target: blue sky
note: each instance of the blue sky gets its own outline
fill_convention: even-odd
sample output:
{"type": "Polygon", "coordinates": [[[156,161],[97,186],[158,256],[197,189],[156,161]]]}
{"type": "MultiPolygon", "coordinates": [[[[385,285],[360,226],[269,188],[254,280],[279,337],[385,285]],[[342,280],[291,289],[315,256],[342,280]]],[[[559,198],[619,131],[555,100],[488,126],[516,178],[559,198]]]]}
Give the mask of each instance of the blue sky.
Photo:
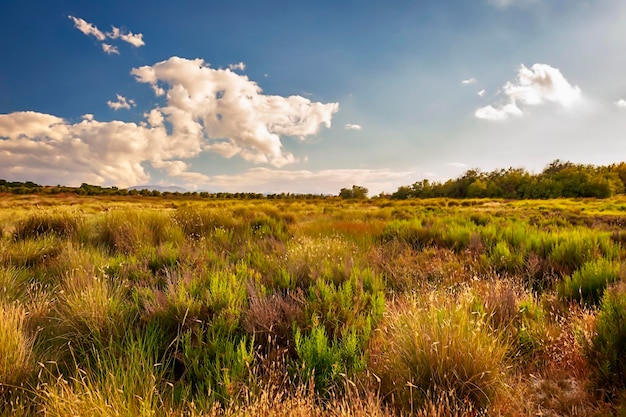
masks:
{"type": "Polygon", "coordinates": [[[452,1],[398,0],[387,4],[378,0],[340,1],[143,1],[125,2],[4,0],[0,6],[0,120],[0,178],[46,184],[128,186],[144,184],[177,185],[193,190],[273,192],[334,193],[353,184],[368,186],[371,195],[426,178],[437,181],[456,177],[471,168],[492,169],[520,166],[536,173],[556,158],[595,165],[624,161],[626,154],[626,4],[621,0],[464,0],[452,1]]]}

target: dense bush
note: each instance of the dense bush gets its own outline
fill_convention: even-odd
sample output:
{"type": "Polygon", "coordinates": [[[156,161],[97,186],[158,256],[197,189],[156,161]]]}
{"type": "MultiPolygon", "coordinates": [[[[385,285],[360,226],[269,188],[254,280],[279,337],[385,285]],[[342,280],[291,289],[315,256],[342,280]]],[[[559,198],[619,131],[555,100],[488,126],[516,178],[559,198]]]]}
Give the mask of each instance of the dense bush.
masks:
{"type": "Polygon", "coordinates": [[[596,328],[596,333],[587,349],[587,354],[589,361],[593,368],[594,379],[597,386],[611,396],[615,395],[626,387],[626,288],[622,284],[605,292],[597,319],[596,328]]]}

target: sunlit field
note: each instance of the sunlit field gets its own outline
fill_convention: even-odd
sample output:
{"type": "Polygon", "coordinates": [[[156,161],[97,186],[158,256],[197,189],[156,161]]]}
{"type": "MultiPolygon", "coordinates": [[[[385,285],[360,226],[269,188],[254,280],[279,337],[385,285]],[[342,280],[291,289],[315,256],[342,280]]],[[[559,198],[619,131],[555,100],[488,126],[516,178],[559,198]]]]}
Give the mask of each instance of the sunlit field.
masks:
{"type": "Polygon", "coordinates": [[[430,199],[394,201],[386,199],[233,200],[138,196],[114,197],[0,195],[0,416],[372,416],[591,416],[626,415],[626,198],[528,201],[430,199]]]}

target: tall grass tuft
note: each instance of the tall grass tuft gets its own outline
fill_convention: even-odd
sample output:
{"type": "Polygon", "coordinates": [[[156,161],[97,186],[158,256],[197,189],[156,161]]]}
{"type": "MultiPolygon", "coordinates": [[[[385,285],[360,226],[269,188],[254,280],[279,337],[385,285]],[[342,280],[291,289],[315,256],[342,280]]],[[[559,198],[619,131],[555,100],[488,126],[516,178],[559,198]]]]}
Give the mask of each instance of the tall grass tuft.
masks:
{"type": "Polygon", "coordinates": [[[55,307],[55,315],[58,320],[58,331],[61,339],[67,340],[80,345],[90,345],[91,343],[107,341],[110,337],[117,338],[122,336],[128,323],[135,315],[133,305],[125,301],[125,290],[123,283],[111,281],[107,276],[91,270],[78,270],[68,273],[63,282],[58,297],[58,301],[55,307]]]}
{"type": "Polygon", "coordinates": [[[2,406],[3,399],[12,389],[21,387],[29,378],[34,369],[33,348],[33,337],[28,334],[27,327],[27,313],[26,309],[15,303],[10,303],[0,302],[0,406],[2,406]]]}
{"type": "Polygon", "coordinates": [[[83,367],[76,362],[74,371],[68,376],[56,376],[52,370],[45,377],[50,380],[44,384],[40,394],[43,414],[49,416],[87,415],[92,416],[144,416],[167,415],[167,408],[172,406],[167,400],[172,398],[173,384],[168,384],[167,378],[170,373],[172,362],[166,357],[160,357],[162,339],[162,335],[156,326],[148,326],[142,334],[129,333],[122,343],[111,342],[104,344],[94,344],[77,355],[88,359],[83,367]]]}
{"type": "Polygon", "coordinates": [[[84,222],[84,218],[75,212],[61,211],[57,210],[53,212],[44,211],[32,214],[23,220],[17,222],[13,235],[15,240],[35,239],[48,234],[55,235],[62,238],[71,238],[76,237],[84,222]]]}
{"type": "Polygon", "coordinates": [[[503,392],[506,348],[484,323],[482,317],[472,315],[466,305],[452,305],[441,300],[410,299],[399,304],[383,324],[373,340],[372,347],[371,369],[381,379],[380,392],[406,412],[445,395],[455,399],[454,408],[463,409],[469,401],[476,409],[486,409],[503,392]]]}

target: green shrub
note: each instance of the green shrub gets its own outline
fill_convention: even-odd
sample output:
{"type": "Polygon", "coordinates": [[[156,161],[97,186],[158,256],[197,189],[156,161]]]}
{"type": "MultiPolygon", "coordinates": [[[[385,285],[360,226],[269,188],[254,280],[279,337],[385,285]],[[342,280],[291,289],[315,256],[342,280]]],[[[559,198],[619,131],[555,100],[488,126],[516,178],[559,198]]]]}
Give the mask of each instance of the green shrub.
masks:
{"type": "Polygon", "coordinates": [[[186,331],[180,335],[179,347],[184,371],[183,377],[185,382],[189,384],[196,399],[201,402],[203,398],[215,399],[224,402],[239,396],[251,376],[251,371],[254,360],[254,343],[252,339],[223,331],[213,326],[207,326],[203,325],[186,331]]]}
{"type": "Polygon", "coordinates": [[[492,249],[487,256],[484,257],[487,267],[490,268],[499,273],[503,273],[514,274],[520,271],[524,264],[524,257],[522,252],[511,248],[508,243],[504,241],[499,241],[492,249]]]}
{"type": "Polygon", "coordinates": [[[334,390],[340,389],[340,382],[345,375],[351,376],[356,372],[362,371],[365,367],[365,361],[363,357],[363,342],[354,331],[349,332],[341,339],[329,339],[324,328],[315,323],[309,333],[305,335],[299,329],[295,329],[295,348],[298,358],[298,366],[294,368],[299,381],[305,384],[313,383],[313,387],[318,393],[326,394],[334,390]]]}
{"type": "Polygon", "coordinates": [[[174,332],[181,326],[188,326],[200,323],[208,323],[227,332],[232,332],[239,328],[244,309],[247,303],[247,293],[246,284],[251,278],[247,269],[242,264],[235,273],[226,270],[222,271],[201,270],[197,271],[186,269],[172,272],[168,276],[165,288],[146,287],[135,290],[135,297],[138,304],[141,317],[148,322],[155,321],[174,332]]]}
{"type": "Polygon", "coordinates": [[[340,337],[346,329],[352,328],[358,331],[359,335],[368,338],[372,327],[382,318],[384,307],[384,291],[382,279],[376,274],[368,270],[362,271],[354,270],[348,280],[336,285],[324,279],[319,279],[309,287],[308,302],[305,307],[305,312],[308,317],[319,319],[321,324],[326,328],[327,334],[333,337],[340,337]]]}
{"type": "Polygon", "coordinates": [[[605,289],[608,285],[620,279],[620,274],[621,266],[619,262],[611,261],[604,258],[587,262],[579,269],[565,279],[558,287],[558,293],[560,298],[564,300],[572,300],[591,305],[595,305],[599,304],[605,289]]]}
{"type": "Polygon", "coordinates": [[[596,327],[596,333],[586,350],[588,360],[592,367],[596,386],[611,396],[626,388],[626,289],[623,284],[617,287],[605,291],[597,318],[596,327]]]}

